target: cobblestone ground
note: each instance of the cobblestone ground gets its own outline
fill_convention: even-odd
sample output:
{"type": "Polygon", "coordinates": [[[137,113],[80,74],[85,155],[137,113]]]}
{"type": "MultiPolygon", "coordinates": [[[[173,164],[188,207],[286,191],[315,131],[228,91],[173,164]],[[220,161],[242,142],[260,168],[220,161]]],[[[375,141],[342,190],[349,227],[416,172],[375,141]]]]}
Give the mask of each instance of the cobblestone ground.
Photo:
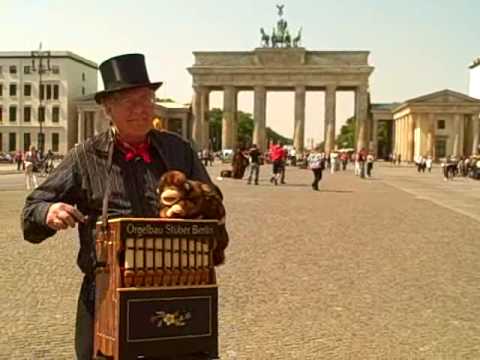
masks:
{"type": "MultiPolygon", "coordinates": [[[[416,176],[411,169],[380,170],[377,178],[362,181],[348,172],[325,176],[319,193],[310,189],[311,173],[306,170],[288,170],[287,185],[275,187],[268,182],[267,167],[262,167],[264,173],[259,186],[247,186],[244,181],[226,179],[218,182],[225,194],[231,240],[226,264],[217,271],[220,288],[220,338],[222,359],[480,359],[480,247],[479,243],[480,223],[475,219],[399,189],[409,176],[416,176]],[[389,185],[396,176],[406,177],[393,187],[389,185]]],[[[80,276],[75,264],[77,245],[73,232],[64,233],[40,245],[32,245],[22,241],[18,225],[19,209],[23,203],[24,191],[0,191],[0,217],[4,225],[0,237],[0,283],[3,288],[0,298],[0,359],[73,359],[73,323],[80,276]]],[[[445,190],[454,198],[469,195],[465,192],[445,190]]],[[[212,174],[217,175],[220,169],[214,167],[212,174]]],[[[477,193],[480,183],[474,183],[477,193]]]]}

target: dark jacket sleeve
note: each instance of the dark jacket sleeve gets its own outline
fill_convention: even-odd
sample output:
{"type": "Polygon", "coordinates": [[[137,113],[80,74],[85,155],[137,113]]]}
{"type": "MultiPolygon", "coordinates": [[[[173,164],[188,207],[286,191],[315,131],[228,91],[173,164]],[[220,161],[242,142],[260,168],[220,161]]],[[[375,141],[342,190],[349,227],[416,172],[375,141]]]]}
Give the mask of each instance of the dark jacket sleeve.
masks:
{"type": "Polygon", "coordinates": [[[75,204],[81,189],[75,154],[75,149],[73,149],[41,185],[28,195],[21,217],[21,222],[24,239],[33,243],[38,243],[53,235],[57,232],[46,225],[46,218],[50,205],[54,203],[61,202],[67,203],[73,205],[75,204]]]}

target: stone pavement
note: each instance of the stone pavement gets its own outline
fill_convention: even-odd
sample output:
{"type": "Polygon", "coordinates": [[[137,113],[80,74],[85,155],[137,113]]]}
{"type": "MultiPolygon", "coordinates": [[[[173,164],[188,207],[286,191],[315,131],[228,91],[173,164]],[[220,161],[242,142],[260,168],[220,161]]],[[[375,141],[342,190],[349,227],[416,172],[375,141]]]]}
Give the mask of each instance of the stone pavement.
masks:
{"type": "MultiPolygon", "coordinates": [[[[310,189],[311,175],[308,170],[287,170],[287,185],[275,187],[268,182],[268,167],[262,167],[263,176],[259,186],[247,186],[244,181],[226,179],[217,182],[225,194],[231,243],[227,253],[227,264],[217,270],[220,289],[220,338],[222,359],[480,359],[480,246],[477,240],[480,232],[480,224],[472,218],[398,189],[405,184],[417,181],[411,167],[396,171],[380,167],[376,178],[361,181],[349,172],[332,175],[326,174],[319,193],[310,189]],[[396,176],[400,177],[399,184],[392,185],[396,176]]],[[[77,245],[73,231],[60,234],[40,245],[32,245],[21,240],[18,219],[25,192],[13,190],[3,191],[0,176],[0,216],[5,229],[0,235],[0,251],[4,255],[0,267],[0,283],[4,289],[0,296],[0,359],[73,359],[73,323],[80,276],[75,264],[77,245]]],[[[467,196],[466,193],[443,189],[453,197],[467,196]]],[[[217,166],[211,173],[216,176],[220,172],[217,166]]],[[[473,183],[478,191],[480,183],[473,183]]]]}

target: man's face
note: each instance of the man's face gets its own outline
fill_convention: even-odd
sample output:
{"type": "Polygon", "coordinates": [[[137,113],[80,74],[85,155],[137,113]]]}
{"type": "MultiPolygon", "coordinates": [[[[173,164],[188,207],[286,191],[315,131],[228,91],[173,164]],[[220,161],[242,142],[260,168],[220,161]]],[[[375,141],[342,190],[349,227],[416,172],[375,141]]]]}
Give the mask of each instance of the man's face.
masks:
{"type": "Polygon", "coordinates": [[[120,136],[127,138],[134,137],[143,137],[152,127],[152,120],[154,116],[154,93],[149,87],[143,87],[134,89],[121,91],[113,94],[104,100],[105,111],[111,116],[113,122],[119,130],[120,136]]]}

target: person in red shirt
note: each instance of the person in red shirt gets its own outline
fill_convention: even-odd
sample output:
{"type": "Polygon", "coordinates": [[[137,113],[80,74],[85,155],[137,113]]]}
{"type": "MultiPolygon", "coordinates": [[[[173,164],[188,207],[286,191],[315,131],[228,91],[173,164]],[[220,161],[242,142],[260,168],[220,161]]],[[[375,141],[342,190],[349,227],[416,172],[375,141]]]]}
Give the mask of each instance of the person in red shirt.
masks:
{"type": "Polygon", "coordinates": [[[285,153],[281,143],[277,144],[273,144],[270,148],[269,154],[272,161],[273,167],[272,169],[273,173],[272,178],[269,180],[277,186],[281,176],[283,165],[283,164],[285,153]]]}

